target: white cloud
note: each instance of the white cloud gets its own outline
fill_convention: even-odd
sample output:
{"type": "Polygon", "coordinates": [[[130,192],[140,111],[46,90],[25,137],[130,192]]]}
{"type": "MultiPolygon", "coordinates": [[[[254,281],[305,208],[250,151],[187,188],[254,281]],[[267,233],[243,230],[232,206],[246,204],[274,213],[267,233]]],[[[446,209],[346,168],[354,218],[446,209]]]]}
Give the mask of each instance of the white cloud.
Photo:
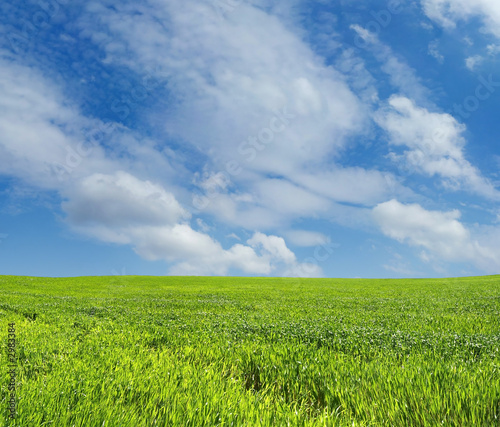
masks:
{"type": "Polygon", "coordinates": [[[310,278],[315,278],[324,277],[321,267],[317,263],[313,262],[305,262],[303,263],[297,264],[289,268],[282,273],[280,277],[310,278]]]}
{"type": "Polygon", "coordinates": [[[129,230],[130,237],[134,240],[135,249],[138,254],[147,259],[152,260],[162,259],[175,263],[170,270],[170,274],[185,275],[226,275],[231,267],[246,273],[267,275],[273,273],[275,267],[271,264],[274,259],[268,254],[258,255],[252,247],[236,244],[227,250],[223,249],[221,245],[208,235],[194,230],[187,224],[178,224],[172,227],[145,227],[129,230]]]}
{"type": "MultiPolygon", "coordinates": [[[[429,110],[437,108],[428,100],[433,99],[427,88],[422,85],[414,70],[396,56],[392,50],[381,42],[376,35],[359,26],[350,26],[366,42],[372,54],[382,63],[382,70],[390,76],[392,85],[399,89],[399,95],[393,95],[389,100],[388,107],[380,109],[374,116],[375,121],[388,132],[391,144],[410,148],[401,155],[392,152],[389,157],[411,171],[444,178],[441,184],[450,189],[463,188],[493,200],[500,200],[500,194],[488,179],[482,177],[480,171],[469,163],[465,158],[464,152],[465,140],[462,135],[466,126],[460,125],[450,114],[433,113],[429,110]]],[[[439,60],[442,60],[435,41],[429,45],[429,52],[439,60]]],[[[398,191],[408,191],[401,186],[398,191]]]]}
{"type": "Polygon", "coordinates": [[[256,232],[252,238],[247,241],[248,244],[254,248],[261,247],[274,258],[281,260],[288,264],[292,264],[296,262],[296,258],[293,252],[288,249],[285,242],[283,238],[275,236],[266,236],[264,233],[256,232]]]}
{"type": "Polygon", "coordinates": [[[480,17],[483,21],[485,30],[500,38],[500,3],[496,0],[422,0],[422,5],[427,16],[438,23],[447,28],[454,28],[459,20],[470,19],[476,17],[480,17]]]}
{"type": "Polygon", "coordinates": [[[206,199],[194,198],[194,203],[197,207],[199,202],[202,212],[213,215],[220,221],[229,225],[234,226],[243,227],[247,229],[272,229],[290,221],[290,217],[281,213],[275,211],[268,207],[264,207],[254,200],[253,196],[244,197],[237,193],[233,194],[217,193],[206,199]]]}
{"type": "MultiPolygon", "coordinates": [[[[373,210],[374,217],[384,234],[398,241],[407,243],[411,246],[423,248],[440,259],[453,262],[470,262],[481,268],[493,271],[500,267],[500,259],[498,250],[483,246],[476,240],[472,238],[469,230],[459,221],[460,212],[456,210],[446,212],[426,210],[418,204],[406,205],[394,200],[377,205],[373,210]]],[[[425,255],[426,259],[430,260],[429,256],[425,255]]]]}
{"type": "Polygon", "coordinates": [[[405,199],[415,199],[415,194],[403,186],[393,174],[360,168],[346,168],[331,166],[328,171],[298,171],[290,180],[264,177],[242,181],[233,192],[227,191],[219,185],[214,185],[212,190],[207,190],[203,197],[194,197],[194,205],[205,213],[209,213],[228,224],[253,229],[269,230],[278,227],[290,227],[296,218],[327,218],[343,225],[358,227],[362,223],[365,227],[367,215],[362,206],[372,206],[391,197],[399,197],[405,199]],[[346,206],[341,203],[355,204],[360,207],[346,206]]]}
{"type": "Polygon", "coordinates": [[[75,185],[67,193],[68,200],[62,206],[67,215],[66,221],[77,231],[108,242],[131,245],[140,256],[149,260],[157,260],[162,259],[173,264],[170,274],[203,274],[226,275],[232,268],[251,274],[278,274],[299,264],[293,252],[288,249],[283,238],[256,232],[247,242],[248,246],[237,244],[225,250],[220,244],[206,233],[192,229],[188,222],[190,215],[177,201],[174,196],[158,184],[138,179],[128,173],[120,171],[110,175],[100,174],[91,175],[75,185]]]}
{"type": "Polygon", "coordinates": [[[467,36],[463,38],[463,41],[470,47],[471,47],[475,44],[474,43],[471,39],[471,38],[467,36]]]}
{"type": "Polygon", "coordinates": [[[356,50],[352,48],[346,48],[345,45],[343,50],[338,56],[335,66],[339,71],[345,75],[346,80],[350,86],[357,94],[365,105],[370,105],[376,103],[379,99],[377,87],[377,79],[368,71],[365,63],[361,57],[359,57],[356,50]]]}
{"type": "Polygon", "coordinates": [[[197,218],[196,221],[196,223],[198,227],[202,232],[206,233],[212,229],[212,227],[211,227],[204,222],[201,218],[197,218]]]}
{"type": "Polygon", "coordinates": [[[404,146],[409,149],[401,155],[392,154],[393,159],[421,173],[431,176],[441,176],[444,180],[444,184],[451,188],[464,188],[485,197],[497,200],[500,199],[500,194],[490,182],[481,176],[480,172],[467,161],[464,156],[465,140],[463,136],[466,126],[459,124],[450,114],[431,112],[424,108],[419,107],[408,98],[400,96],[394,96],[389,99],[389,105],[378,112],[375,118],[378,124],[387,131],[392,145],[399,146],[404,146]]]}
{"type": "Polygon", "coordinates": [[[350,29],[354,30],[357,34],[364,42],[368,43],[375,44],[379,42],[377,35],[373,33],[359,25],[355,24],[350,26],[350,29]]]}
{"type": "MultiPolygon", "coordinates": [[[[134,230],[132,234],[136,241],[135,251],[145,258],[150,260],[164,259],[170,262],[177,262],[170,270],[170,274],[205,275],[209,274],[220,275],[227,275],[230,269],[235,269],[250,274],[273,275],[282,275],[291,268],[302,265],[297,260],[295,254],[288,249],[282,238],[257,232],[252,238],[247,241],[248,246],[237,243],[228,249],[223,249],[219,243],[207,235],[193,230],[186,224],[179,224],[171,228],[164,227],[159,229],[150,228],[134,230]]],[[[318,268],[313,274],[317,274],[318,268]]]]}
{"type": "Polygon", "coordinates": [[[226,190],[230,183],[227,174],[220,172],[217,173],[213,173],[209,174],[199,183],[199,187],[208,192],[213,192],[222,191],[226,190]]]}

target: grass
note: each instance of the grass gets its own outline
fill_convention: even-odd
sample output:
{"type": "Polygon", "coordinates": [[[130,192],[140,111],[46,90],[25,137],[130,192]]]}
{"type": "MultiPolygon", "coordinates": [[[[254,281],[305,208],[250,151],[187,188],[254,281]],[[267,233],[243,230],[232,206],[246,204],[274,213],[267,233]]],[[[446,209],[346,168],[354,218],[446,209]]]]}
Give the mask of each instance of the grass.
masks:
{"type": "Polygon", "coordinates": [[[0,324],[2,377],[0,419],[4,426],[131,426],[500,426],[500,276],[453,279],[399,280],[347,280],[325,279],[152,277],[90,277],[58,279],[0,276],[0,324]],[[17,419],[8,421],[7,329],[10,322],[16,323],[17,379],[17,419]]]}

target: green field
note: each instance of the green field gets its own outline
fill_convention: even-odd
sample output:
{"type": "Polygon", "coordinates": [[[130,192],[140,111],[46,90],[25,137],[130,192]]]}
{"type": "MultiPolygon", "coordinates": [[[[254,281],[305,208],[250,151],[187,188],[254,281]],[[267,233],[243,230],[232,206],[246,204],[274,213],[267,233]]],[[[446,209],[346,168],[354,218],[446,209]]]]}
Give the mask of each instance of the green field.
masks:
{"type": "Polygon", "coordinates": [[[131,426],[500,426],[500,276],[452,279],[398,280],[156,277],[90,277],[58,279],[0,276],[0,316],[2,351],[1,419],[4,426],[131,426]],[[15,323],[17,366],[17,419],[8,420],[9,381],[7,336],[9,323],[15,323]]]}

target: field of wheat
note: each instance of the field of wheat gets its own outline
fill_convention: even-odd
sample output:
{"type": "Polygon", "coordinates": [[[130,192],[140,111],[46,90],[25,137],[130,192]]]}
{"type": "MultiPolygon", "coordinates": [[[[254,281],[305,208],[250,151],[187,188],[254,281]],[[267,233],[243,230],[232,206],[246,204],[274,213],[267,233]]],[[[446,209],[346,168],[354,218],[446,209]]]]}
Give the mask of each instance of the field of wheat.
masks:
{"type": "Polygon", "coordinates": [[[129,426],[500,426],[500,276],[453,279],[389,280],[186,277],[90,277],[58,279],[0,276],[0,318],[2,383],[0,415],[4,426],[129,426]],[[15,355],[15,419],[9,419],[9,355],[15,355]],[[8,348],[9,325],[15,325],[15,348],[8,348]]]}

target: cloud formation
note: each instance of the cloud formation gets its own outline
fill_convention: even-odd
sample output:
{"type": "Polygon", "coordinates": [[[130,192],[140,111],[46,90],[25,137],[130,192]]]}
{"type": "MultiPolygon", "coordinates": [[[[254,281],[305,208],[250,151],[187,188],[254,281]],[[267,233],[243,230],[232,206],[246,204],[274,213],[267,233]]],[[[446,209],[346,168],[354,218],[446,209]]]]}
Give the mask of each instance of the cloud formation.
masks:
{"type": "MultiPolygon", "coordinates": [[[[427,197],[455,197],[452,192],[464,190],[489,202],[500,200],[496,184],[471,163],[467,155],[466,127],[450,114],[442,113],[431,90],[392,40],[391,26],[336,20],[336,13],[319,13],[312,29],[306,27],[301,2],[244,1],[222,14],[209,2],[198,0],[147,0],[140,3],[91,1],[57,18],[67,34],[61,35],[58,25],[39,32],[24,57],[0,48],[0,173],[60,198],[69,228],[102,241],[130,246],[145,260],[165,260],[173,274],[209,274],[322,275],[315,259],[302,263],[292,250],[297,247],[304,256],[329,243],[330,226],[336,231],[335,240],[346,231],[374,233],[373,221],[378,221],[386,235],[423,249],[437,259],[465,260],[478,266],[481,253],[487,269],[497,261],[482,250],[495,247],[485,237],[488,233],[460,223],[456,212],[426,211],[408,202],[430,203],[427,197]],[[396,214],[419,219],[418,224],[397,222],[396,214]],[[74,82],[83,83],[90,93],[78,94],[74,82]],[[235,238],[228,246],[223,236],[235,238]],[[451,250],[460,243],[464,252],[451,250]],[[382,26],[385,31],[369,32],[382,26]]],[[[425,11],[432,20],[450,28],[463,19],[480,16],[487,30],[495,34],[496,5],[484,0],[472,4],[449,0],[423,0],[425,11]]],[[[448,46],[425,37],[429,55],[442,62],[448,46]]],[[[483,78],[482,99],[491,99],[496,85],[483,78]]],[[[404,259],[390,265],[393,271],[414,271],[404,259]]],[[[467,52],[469,69],[477,68],[476,52],[467,52]]],[[[398,17],[406,20],[416,9],[410,8],[398,17]]],[[[497,49],[491,43],[487,51],[493,56],[497,49]]]]}
{"type": "MultiPolygon", "coordinates": [[[[193,230],[189,224],[192,215],[181,205],[172,192],[167,191],[162,184],[138,177],[122,168],[131,166],[129,162],[113,158],[112,153],[107,152],[94,137],[110,136],[109,128],[102,122],[87,118],[67,102],[59,89],[48,79],[35,70],[3,59],[0,75],[0,86],[4,95],[0,101],[2,137],[0,141],[0,172],[19,178],[30,184],[59,192],[64,199],[61,207],[66,214],[66,222],[74,230],[106,242],[131,245],[138,254],[147,259],[163,259],[174,264],[170,273],[185,274],[227,274],[231,269],[251,274],[281,274],[286,269],[300,264],[281,238],[256,233],[248,245],[237,244],[226,250],[214,239],[205,233],[193,230]]],[[[117,132],[114,141],[128,147],[132,153],[138,147],[132,136],[117,132]]],[[[142,146],[136,158],[149,157],[148,146],[142,146]]],[[[316,268],[315,275],[322,273],[316,268]]]]}
{"type": "MultiPolygon", "coordinates": [[[[403,204],[394,199],[378,205],[373,209],[373,214],[376,221],[385,235],[402,243],[407,243],[411,246],[420,247],[424,249],[433,256],[451,262],[470,262],[482,268],[492,272],[500,267],[500,260],[498,247],[484,247],[477,240],[473,239],[470,232],[459,220],[461,213],[457,210],[444,212],[427,210],[418,204],[403,204]]],[[[424,260],[430,260],[429,255],[425,251],[422,255],[424,260]]]]}
{"type": "Polygon", "coordinates": [[[444,113],[431,112],[425,108],[419,107],[411,100],[402,96],[392,96],[389,100],[387,106],[376,113],[376,122],[388,133],[390,145],[407,148],[402,154],[391,153],[391,158],[410,170],[430,176],[439,176],[443,178],[443,182],[449,189],[465,189],[481,196],[500,201],[500,193],[488,180],[481,176],[480,172],[465,159],[464,150],[466,141],[463,135],[466,128],[451,115],[444,113]]]}
{"type": "Polygon", "coordinates": [[[176,101],[168,111],[159,109],[155,112],[171,136],[198,148],[207,156],[206,168],[212,188],[208,190],[206,180],[197,181],[201,194],[194,196],[193,204],[196,209],[214,216],[217,220],[251,228],[268,228],[312,214],[325,215],[335,202],[371,205],[405,191],[391,174],[360,168],[344,168],[339,164],[332,168],[332,161],[350,148],[353,138],[368,128],[370,120],[368,106],[363,104],[347,83],[347,77],[333,67],[328,65],[288,26],[264,9],[245,3],[222,20],[213,15],[213,10],[203,2],[192,0],[187,1],[157,2],[152,0],[140,5],[127,3],[112,10],[93,5],[92,12],[80,22],[88,29],[98,24],[106,33],[90,33],[107,54],[106,61],[121,65],[125,64],[139,73],[147,68],[159,81],[165,81],[176,101]],[[215,179],[223,175],[224,186],[218,185],[215,179]],[[168,28],[157,23],[162,20],[170,23],[168,28]]]}
{"type": "MultiPolygon", "coordinates": [[[[147,260],[157,260],[161,259],[174,264],[170,271],[172,274],[191,275],[226,275],[232,269],[250,274],[277,275],[292,267],[301,267],[295,255],[287,246],[283,238],[257,232],[247,241],[247,245],[237,244],[225,250],[221,244],[207,234],[193,229],[189,223],[190,215],[177,201],[174,196],[159,185],[148,181],[143,181],[123,171],[119,171],[111,175],[95,174],[84,179],[73,187],[67,194],[68,200],[62,206],[67,215],[66,221],[80,233],[92,236],[106,242],[131,245],[138,254],[147,260]]],[[[314,275],[321,274],[321,270],[316,269],[314,275]]]]}
{"type": "Polygon", "coordinates": [[[500,3],[495,0],[477,0],[473,1],[463,0],[422,0],[423,8],[428,17],[446,28],[454,28],[458,21],[478,17],[483,21],[485,30],[500,38],[500,3]]]}

